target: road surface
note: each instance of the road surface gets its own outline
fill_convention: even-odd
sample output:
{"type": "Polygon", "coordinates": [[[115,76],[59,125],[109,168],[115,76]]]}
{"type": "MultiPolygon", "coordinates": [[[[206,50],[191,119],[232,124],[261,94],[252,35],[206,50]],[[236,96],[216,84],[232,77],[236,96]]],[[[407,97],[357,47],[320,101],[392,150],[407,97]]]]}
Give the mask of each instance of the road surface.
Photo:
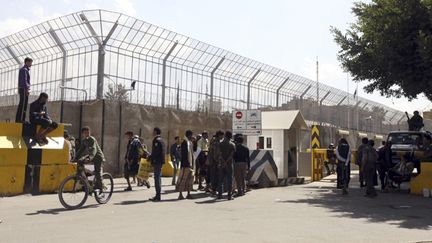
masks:
{"type": "Polygon", "coordinates": [[[333,179],[304,185],[255,190],[243,197],[230,201],[213,199],[197,191],[193,200],[176,201],[177,195],[172,186],[168,186],[170,179],[164,178],[162,203],[154,203],[147,200],[154,194],[154,189],[138,188],[131,192],[122,192],[125,186],[124,180],[116,179],[116,191],[111,201],[105,205],[98,205],[93,198],[89,198],[85,207],[79,210],[67,211],[62,208],[56,194],[36,196],[25,195],[0,199],[0,242],[10,243],[17,242],[148,242],[183,242],[187,243],[224,242],[417,242],[432,241],[432,200],[403,193],[380,193],[376,199],[364,198],[360,189],[350,189],[349,196],[343,196],[335,189],[333,179]]]}

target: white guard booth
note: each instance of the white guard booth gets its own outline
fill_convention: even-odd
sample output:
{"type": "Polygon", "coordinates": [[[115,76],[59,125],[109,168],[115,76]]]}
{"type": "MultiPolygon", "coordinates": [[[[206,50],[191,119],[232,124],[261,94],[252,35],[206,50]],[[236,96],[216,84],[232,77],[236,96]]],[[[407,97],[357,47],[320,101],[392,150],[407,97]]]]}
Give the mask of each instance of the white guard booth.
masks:
{"type": "Polygon", "coordinates": [[[262,111],[262,134],[259,136],[252,136],[248,137],[247,141],[249,149],[261,149],[271,151],[274,160],[278,169],[278,179],[286,179],[290,177],[297,177],[298,159],[301,135],[302,130],[306,130],[308,128],[305,120],[299,110],[292,110],[290,111],[262,111]]]}

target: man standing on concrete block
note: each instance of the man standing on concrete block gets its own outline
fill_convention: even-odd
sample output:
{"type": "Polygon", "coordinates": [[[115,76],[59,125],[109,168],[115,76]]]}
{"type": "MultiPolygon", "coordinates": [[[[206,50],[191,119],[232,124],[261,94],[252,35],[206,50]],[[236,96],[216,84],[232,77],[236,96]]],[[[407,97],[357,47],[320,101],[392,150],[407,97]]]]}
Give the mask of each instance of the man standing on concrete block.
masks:
{"type": "Polygon", "coordinates": [[[152,144],[152,152],[150,156],[151,163],[154,169],[154,173],[155,187],[156,193],[155,197],[151,198],[152,201],[157,202],[161,200],[161,173],[162,167],[165,162],[165,146],[163,141],[161,137],[161,129],[157,127],[155,127],[153,131],[154,138],[152,144]]]}
{"type": "Polygon", "coordinates": [[[18,81],[18,87],[19,99],[20,97],[18,108],[17,110],[15,122],[20,123],[24,123],[26,118],[26,113],[28,104],[28,100],[30,92],[30,76],[29,71],[33,61],[31,58],[27,57],[24,60],[24,66],[19,70],[18,81]]]}

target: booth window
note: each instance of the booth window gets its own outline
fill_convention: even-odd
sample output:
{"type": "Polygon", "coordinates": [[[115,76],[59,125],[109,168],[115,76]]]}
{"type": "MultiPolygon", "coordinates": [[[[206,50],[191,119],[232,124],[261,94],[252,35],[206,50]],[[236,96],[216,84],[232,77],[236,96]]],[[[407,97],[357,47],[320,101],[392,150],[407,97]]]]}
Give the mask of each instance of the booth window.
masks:
{"type": "Polygon", "coordinates": [[[259,137],[258,144],[257,145],[257,149],[264,149],[264,137],[259,137]]]}
{"type": "Polygon", "coordinates": [[[272,147],[272,138],[271,137],[267,137],[266,141],[266,145],[267,149],[271,149],[272,147]]]}

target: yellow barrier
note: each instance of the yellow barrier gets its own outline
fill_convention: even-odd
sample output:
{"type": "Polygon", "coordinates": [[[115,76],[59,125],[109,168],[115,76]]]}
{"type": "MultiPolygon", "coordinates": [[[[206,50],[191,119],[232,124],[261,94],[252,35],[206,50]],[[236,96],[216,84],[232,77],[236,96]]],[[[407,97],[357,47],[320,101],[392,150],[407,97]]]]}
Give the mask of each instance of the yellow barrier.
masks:
{"type": "Polygon", "coordinates": [[[76,173],[76,164],[66,164],[62,165],[44,165],[40,166],[39,188],[38,193],[48,193],[57,191],[60,185],[65,178],[76,173]]]}
{"type": "Polygon", "coordinates": [[[24,189],[26,169],[26,166],[20,165],[18,166],[4,166],[0,167],[0,196],[8,196],[15,195],[23,193],[24,189]]]}
{"type": "Polygon", "coordinates": [[[27,124],[15,123],[0,123],[0,195],[14,195],[26,192],[39,193],[52,192],[56,191],[60,183],[68,176],[76,172],[76,166],[69,163],[69,149],[63,138],[64,129],[64,125],[60,124],[58,128],[47,135],[48,143],[41,146],[33,141],[34,132],[39,128],[27,124]]]}
{"type": "Polygon", "coordinates": [[[417,176],[412,179],[410,183],[410,193],[420,195],[423,193],[423,189],[426,188],[430,190],[432,190],[432,162],[422,162],[421,165],[421,173],[417,176]]]}
{"type": "MultiPolygon", "coordinates": [[[[312,168],[311,175],[311,181],[318,181],[322,179],[323,177],[323,173],[324,161],[328,160],[327,153],[327,149],[312,149],[312,154],[311,158],[312,158],[311,164],[312,162],[311,170],[312,168]]],[[[354,164],[356,160],[357,154],[357,150],[352,150],[351,155],[350,163],[354,164]]]]}

